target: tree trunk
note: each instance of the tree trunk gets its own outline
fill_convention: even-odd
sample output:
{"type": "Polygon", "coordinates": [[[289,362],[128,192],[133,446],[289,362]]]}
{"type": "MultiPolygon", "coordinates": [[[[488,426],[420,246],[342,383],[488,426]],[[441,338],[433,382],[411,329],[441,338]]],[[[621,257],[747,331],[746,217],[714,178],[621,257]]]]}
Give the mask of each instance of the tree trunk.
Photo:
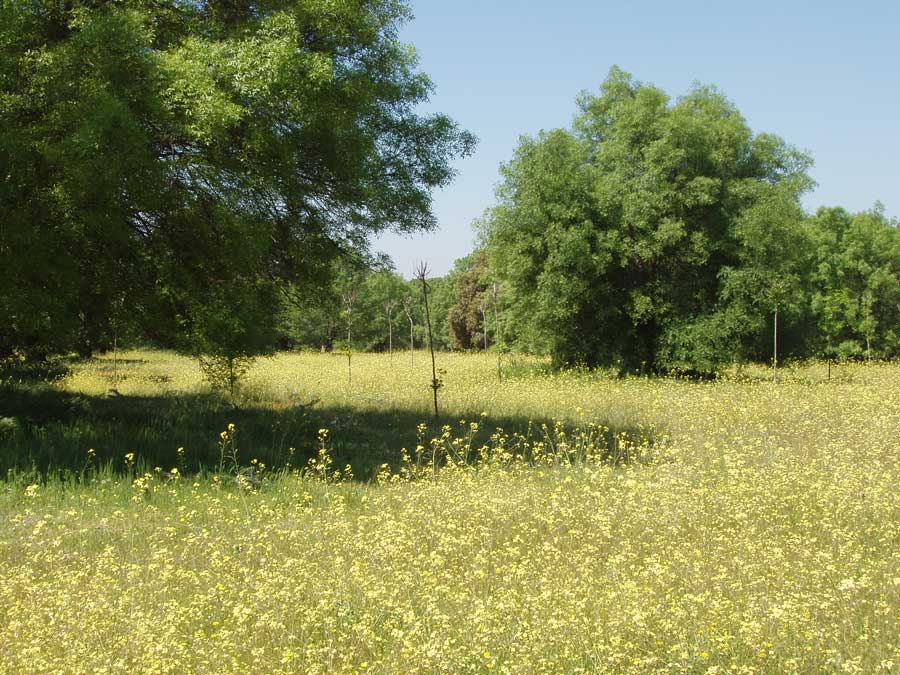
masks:
{"type": "Polygon", "coordinates": [[[432,381],[434,412],[436,419],[439,415],[438,402],[438,389],[440,385],[436,375],[436,366],[435,355],[433,345],[433,338],[427,292],[428,288],[426,280],[425,269],[423,265],[420,278],[422,282],[426,319],[426,323],[428,332],[429,346],[432,363],[432,372],[433,376],[432,381]]]}
{"type": "Polygon", "coordinates": [[[498,358],[497,362],[498,382],[502,382],[502,336],[499,319],[498,300],[499,291],[497,282],[494,282],[492,288],[492,292],[495,320],[495,336],[494,341],[497,346],[497,352],[498,358]]]}
{"type": "Polygon", "coordinates": [[[773,383],[777,383],[777,366],[778,362],[777,357],[777,345],[778,323],[778,308],[776,304],[774,314],[773,348],[773,383]]]}

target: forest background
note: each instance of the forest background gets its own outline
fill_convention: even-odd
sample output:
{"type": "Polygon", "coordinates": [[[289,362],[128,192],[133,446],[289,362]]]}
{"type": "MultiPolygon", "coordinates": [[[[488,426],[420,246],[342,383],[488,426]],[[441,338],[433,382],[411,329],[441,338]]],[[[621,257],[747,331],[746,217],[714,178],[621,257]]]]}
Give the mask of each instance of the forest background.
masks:
{"type": "MultiPolygon", "coordinates": [[[[412,11],[402,1],[341,6],[339,12],[314,3],[162,4],[130,3],[3,4],[1,150],[6,168],[2,188],[0,306],[7,320],[0,338],[0,356],[31,361],[73,352],[81,356],[140,342],[231,364],[280,349],[389,350],[427,342],[422,287],[405,281],[371,245],[384,232],[411,234],[435,229],[431,191],[450,185],[457,160],[472,153],[477,140],[444,114],[421,112],[434,90],[414,51],[398,38],[412,11]]],[[[893,358],[900,348],[900,257],[896,224],[880,204],[856,214],[838,207],[806,213],[801,199],[812,189],[811,158],[774,134],[753,131],[734,104],[714,86],[697,84],[677,99],[613,66],[598,92],[579,94],[572,126],[523,137],[502,170],[495,203],[476,224],[477,248],[443,277],[429,279],[436,349],[499,349],[551,354],[557,365],[606,366],[625,372],[713,372],[724,365],[782,357],[893,358]]]]}

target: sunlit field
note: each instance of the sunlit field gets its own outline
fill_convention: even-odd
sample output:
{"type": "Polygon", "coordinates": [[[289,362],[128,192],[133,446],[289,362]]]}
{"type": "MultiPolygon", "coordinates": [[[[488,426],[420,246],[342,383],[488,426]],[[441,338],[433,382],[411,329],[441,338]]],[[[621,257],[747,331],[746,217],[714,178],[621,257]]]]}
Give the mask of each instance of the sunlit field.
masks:
{"type": "Polygon", "coordinates": [[[766,368],[746,368],[711,382],[549,373],[543,360],[506,357],[499,383],[496,356],[438,354],[440,419],[433,420],[430,360],[425,352],[351,356],[352,379],[345,355],[293,354],[258,361],[233,404],[209,392],[194,361],[162,352],[121,353],[115,393],[112,355],[77,366],[51,388],[27,389],[6,383],[0,445],[8,476],[0,491],[0,672],[8,673],[900,673],[900,366],[882,364],[806,365],[780,371],[777,385],[766,368]]]}

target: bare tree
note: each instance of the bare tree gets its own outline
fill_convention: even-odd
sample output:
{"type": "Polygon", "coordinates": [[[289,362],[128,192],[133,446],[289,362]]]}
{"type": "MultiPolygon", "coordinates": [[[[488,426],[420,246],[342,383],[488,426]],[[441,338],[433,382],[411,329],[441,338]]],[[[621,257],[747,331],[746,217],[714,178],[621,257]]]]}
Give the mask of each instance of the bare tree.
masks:
{"type": "Polygon", "coordinates": [[[352,315],[353,307],[358,297],[357,290],[352,287],[344,292],[342,296],[343,303],[346,307],[347,327],[347,347],[348,369],[348,383],[352,383],[352,375],[351,360],[352,352],[351,345],[352,315]]]}
{"type": "MultiPolygon", "coordinates": [[[[494,339],[497,349],[498,362],[497,363],[498,381],[502,382],[502,334],[500,328],[498,303],[499,291],[499,284],[495,281],[492,285],[491,294],[493,302],[495,325],[495,335],[494,339]]],[[[486,324],[485,329],[486,332],[486,324]]]]}
{"type": "Polygon", "coordinates": [[[773,308],[773,383],[777,383],[778,365],[778,324],[779,310],[788,288],[786,280],[777,274],[771,281],[768,292],[773,308]]]}
{"type": "Polygon", "coordinates": [[[118,351],[119,333],[125,302],[125,294],[120,294],[114,301],[112,306],[111,321],[111,325],[113,332],[113,387],[109,392],[114,395],[119,395],[118,387],[119,381],[119,364],[118,351]]]}
{"type": "Polygon", "coordinates": [[[778,308],[779,310],[777,299],[774,305],[774,317],[773,340],[773,383],[777,383],[778,354],[777,350],[778,342],[777,338],[778,334],[778,308]]]}
{"type": "Polygon", "coordinates": [[[773,331],[772,335],[773,355],[772,361],[773,369],[772,379],[774,384],[778,382],[778,338],[779,318],[786,312],[790,313],[795,306],[795,290],[799,282],[797,275],[790,272],[776,271],[770,274],[763,289],[762,298],[769,307],[773,313],[773,331]]]}
{"type": "Polygon", "coordinates": [[[431,386],[433,393],[434,413],[435,417],[439,417],[438,400],[438,390],[441,386],[441,382],[437,377],[435,356],[433,344],[433,337],[428,300],[428,296],[429,286],[427,282],[428,267],[426,263],[420,263],[416,270],[416,277],[421,281],[423,294],[429,343],[429,349],[431,354],[432,366],[432,382],[431,386]]]}
{"type": "Polygon", "coordinates": [[[871,360],[871,343],[876,323],[872,309],[874,302],[874,295],[868,288],[863,294],[862,300],[863,308],[863,318],[862,327],[865,333],[866,345],[866,358],[867,362],[871,360]]]}
{"type": "Polygon", "coordinates": [[[413,308],[413,299],[411,295],[407,295],[403,300],[403,308],[409,322],[410,328],[410,354],[411,366],[414,362],[414,324],[412,312],[413,308]]]}
{"type": "Polygon", "coordinates": [[[394,314],[397,305],[397,301],[393,299],[386,300],[383,306],[388,320],[389,332],[389,352],[391,363],[392,361],[392,327],[394,314]]]}

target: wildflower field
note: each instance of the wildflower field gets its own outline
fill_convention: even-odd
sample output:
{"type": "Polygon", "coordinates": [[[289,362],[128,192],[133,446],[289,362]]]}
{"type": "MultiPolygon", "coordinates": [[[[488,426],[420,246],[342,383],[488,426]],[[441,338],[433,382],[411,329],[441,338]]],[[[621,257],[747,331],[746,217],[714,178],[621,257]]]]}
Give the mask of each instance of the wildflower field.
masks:
{"type": "Polygon", "coordinates": [[[541,359],[508,359],[498,382],[495,356],[439,354],[441,418],[432,419],[429,363],[425,354],[353,355],[351,382],[346,357],[323,354],[286,354],[256,363],[235,407],[208,392],[193,361],[162,352],[131,352],[116,367],[118,395],[108,396],[114,375],[110,356],[80,364],[51,387],[4,382],[0,426],[0,460],[8,477],[0,486],[0,673],[900,673],[900,366],[884,364],[811,364],[782,371],[777,384],[764,369],[747,368],[708,382],[547,372],[541,359]]]}

